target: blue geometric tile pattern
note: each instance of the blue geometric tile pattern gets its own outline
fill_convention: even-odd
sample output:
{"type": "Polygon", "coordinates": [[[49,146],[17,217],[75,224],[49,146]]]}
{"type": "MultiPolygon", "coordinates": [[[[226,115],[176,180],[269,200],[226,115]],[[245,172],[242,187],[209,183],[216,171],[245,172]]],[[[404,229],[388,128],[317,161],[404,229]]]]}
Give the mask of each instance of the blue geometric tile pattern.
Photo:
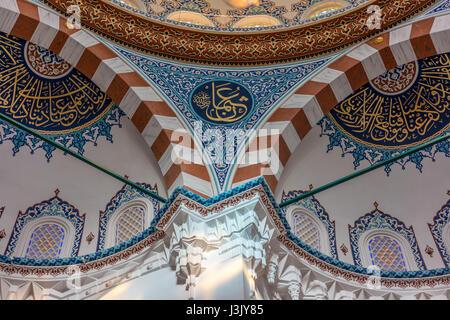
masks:
{"type": "MultiPolygon", "coordinates": [[[[443,231],[446,226],[450,223],[450,200],[448,200],[446,204],[439,210],[433,219],[433,224],[428,224],[429,227],[443,261],[446,266],[450,268],[450,248],[446,247],[446,242],[443,237],[449,237],[449,234],[445,235],[443,231]]],[[[448,244],[450,243],[450,239],[446,239],[448,244]]]]}
{"type": "Polygon", "coordinates": [[[404,223],[393,217],[377,209],[374,210],[355,221],[355,223],[353,227],[349,225],[349,230],[351,249],[355,265],[362,266],[359,242],[361,236],[367,231],[374,229],[384,229],[392,231],[401,236],[409,243],[416,263],[419,270],[425,270],[426,268],[420,250],[419,250],[412,226],[407,228],[404,223]]]}
{"type": "Polygon", "coordinates": [[[232,69],[199,67],[169,63],[132,52],[119,47],[112,47],[116,52],[130,62],[157,88],[188,128],[197,141],[201,141],[201,145],[214,174],[215,183],[219,193],[225,190],[230,182],[230,173],[236,165],[236,156],[248,138],[249,130],[253,130],[268,116],[269,112],[278,106],[278,102],[316,70],[335,57],[329,57],[297,64],[272,67],[245,69],[232,69]],[[203,119],[191,108],[191,93],[200,85],[208,81],[222,81],[235,83],[249,91],[254,98],[253,107],[244,121],[238,121],[225,125],[219,122],[199,122],[203,119]],[[230,131],[225,130],[233,130],[233,139],[217,139],[218,136],[228,137],[230,131]],[[217,130],[221,131],[221,135],[216,134],[217,130]]]}
{"type": "MultiPolygon", "coordinates": [[[[107,228],[108,222],[113,214],[119,207],[128,202],[134,199],[143,197],[146,198],[153,203],[154,212],[155,216],[158,211],[160,206],[158,201],[146,195],[140,191],[135,189],[128,185],[124,185],[108,203],[106,206],[105,210],[100,212],[99,223],[99,234],[98,238],[97,251],[100,251],[104,249],[107,228]]],[[[158,194],[158,190],[157,185],[153,187],[147,184],[142,183],[138,184],[148,190],[158,194]]]]}
{"type": "Polygon", "coordinates": [[[46,216],[59,216],[67,219],[73,226],[75,230],[75,239],[72,247],[71,254],[72,257],[77,257],[78,253],[85,220],[85,215],[80,215],[79,210],[67,202],[58,197],[59,191],[56,191],[55,197],[34,205],[27,209],[24,213],[20,212],[16,220],[9,242],[5,251],[5,256],[11,256],[14,252],[17,242],[22,231],[26,224],[31,221],[46,216]]]}
{"type": "MultiPolygon", "coordinates": [[[[328,235],[330,251],[330,255],[335,258],[338,259],[337,250],[336,238],[335,229],[335,222],[330,220],[329,214],[327,213],[325,209],[315,197],[312,196],[296,202],[296,206],[297,205],[304,208],[310,212],[314,213],[318,219],[322,222],[327,231],[328,235]]],[[[281,202],[284,202],[305,193],[304,191],[297,190],[293,190],[286,193],[283,191],[281,202]]]]}

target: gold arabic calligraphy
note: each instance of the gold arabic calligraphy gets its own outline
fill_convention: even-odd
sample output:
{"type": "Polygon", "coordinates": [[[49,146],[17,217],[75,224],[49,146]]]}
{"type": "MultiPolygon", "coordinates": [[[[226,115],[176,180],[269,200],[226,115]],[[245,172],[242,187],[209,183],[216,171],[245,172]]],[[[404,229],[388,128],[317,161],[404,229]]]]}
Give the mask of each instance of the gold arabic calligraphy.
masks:
{"type": "Polygon", "coordinates": [[[77,71],[64,79],[51,81],[36,76],[27,68],[23,49],[25,44],[21,40],[5,35],[0,35],[0,112],[4,113],[9,116],[42,133],[49,134],[62,134],[77,131],[95,122],[109,110],[112,104],[105,94],[94,84],[77,71]]]}
{"type": "MultiPolygon", "coordinates": [[[[209,120],[216,122],[220,122],[229,123],[237,121],[243,118],[248,112],[248,107],[243,103],[249,101],[249,98],[242,94],[239,86],[233,88],[229,82],[218,84],[212,81],[211,86],[212,98],[207,92],[203,91],[196,94],[193,98],[194,104],[195,102],[200,109],[205,109],[204,113],[209,120]]],[[[208,89],[208,86],[204,87],[208,89]]]]}
{"type": "Polygon", "coordinates": [[[365,86],[352,96],[341,103],[332,110],[331,116],[335,123],[342,129],[358,140],[374,144],[379,147],[398,146],[406,147],[421,141],[429,135],[439,134],[449,127],[450,115],[450,109],[449,105],[450,99],[449,83],[450,79],[450,60],[448,55],[442,55],[426,60],[422,67],[420,77],[415,85],[399,96],[384,96],[379,94],[368,85],[365,86]]]}

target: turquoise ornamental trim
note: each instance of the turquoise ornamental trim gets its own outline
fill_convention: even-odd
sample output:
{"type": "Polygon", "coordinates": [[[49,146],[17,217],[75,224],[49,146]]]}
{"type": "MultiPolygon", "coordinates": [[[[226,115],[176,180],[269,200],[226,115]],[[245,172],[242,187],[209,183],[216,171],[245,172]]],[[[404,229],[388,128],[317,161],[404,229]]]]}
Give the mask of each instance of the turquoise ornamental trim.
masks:
{"type": "MultiPolygon", "coordinates": [[[[168,200],[156,215],[149,228],[144,231],[140,234],[123,243],[108,249],[87,255],[77,257],[58,259],[48,259],[38,260],[5,256],[0,254],[0,263],[4,263],[19,266],[28,266],[51,267],[85,264],[108,257],[123,251],[139,243],[157,232],[156,226],[167,210],[175,201],[178,195],[182,195],[197,203],[207,207],[258,186],[262,186],[278,216],[286,228],[286,232],[285,236],[303,250],[332,266],[348,271],[365,275],[372,275],[372,271],[362,267],[349,264],[323,254],[301,241],[291,232],[283,211],[276,202],[274,197],[264,179],[260,177],[243,185],[210,199],[205,199],[179,186],[171,195],[168,200]]],[[[402,279],[437,277],[437,276],[450,275],[450,268],[443,268],[431,270],[402,272],[382,271],[380,276],[386,278],[404,278],[402,279]]]]}

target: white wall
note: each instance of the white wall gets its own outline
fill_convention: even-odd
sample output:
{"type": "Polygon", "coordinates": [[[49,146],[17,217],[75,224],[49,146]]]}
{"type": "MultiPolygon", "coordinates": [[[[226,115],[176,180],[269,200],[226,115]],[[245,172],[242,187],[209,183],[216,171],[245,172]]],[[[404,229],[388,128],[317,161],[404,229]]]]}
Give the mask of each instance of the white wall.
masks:
{"type": "MultiPolygon", "coordinates": [[[[248,281],[245,276],[242,258],[238,256],[232,259],[228,259],[218,256],[218,250],[207,254],[205,269],[197,279],[194,296],[194,300],[240,300],[248,298],[249,292],[248,281]]],[[[186,284],[177,284],[176,272],[169,267],[166,267],[159,270],[152,272],[119,285],[101,295],[101,299],[108,300],[149,300],[158,299],[162,300],[166,299],[185,300],[189,299],[189,291],[186,290],[186,284]]]]}
{"type": "MultiPolygon", "coordinates": [[[[438,154],[435,162],[428,158],[423,161],[424,167],[421,174],[413,163],[409,163],[403,171],[399,165],[394,165],[389,177],[381,168],[315,195],[315,196],[330,215],[330,219],[336,221],[336,234],[339,259],[354,264],[351,251],[345,257],[339,248],[343,242],[350,251],[348,225],[353,226],[355,220],[375,209],[373,203],[378,201],[380,210],[401,220],[408,227],[412,225],[425,263],[428,269],[445,267],[443,263],[430,232],[427,223],[432,223],[432,219],[440,208],[447,202],[448,198],[447,192],[450,188],[450,160],[442,154],[438,154]],[[424,252],[427,245],[434,249],[433,258],[424,252]]],[[[339,147],[327,153],[326,152],[329,141],[327,136],[320,137],[320,127],[316,126],[306,136],[287,164],[276,189],[276,199],[280,201],[283,190],[287,192],[291,190],[309,190],[309,183],[316,188],[354,172],[353,165],[353,158],[350,154],[342,158],[339,147]]],[[[368,166],[367,161],[362,163],[358,170],[368,166]]]]}
{"type": "MultiPolygon", "coordinates": [[[[106,205],[111,199],[122,187],[122,183],[100,171],[68,155],[64,156],[63,151],[55,150],[49,164],[42,149],[32,155],[24,148],[13,158],[12,153],[12,143],[8,141],[0,145],[0,207],[5,206],[5,211],[0,221],[0,230],[4,228],[7,236],[0,241],[0,254],[4,253],[17,216],[19,211],[24,212],[29,207],[54,196],[54,190],[58,188],[60,192],[59,196],[80,210],[81,214],[86,213],[86,220],[79,255],[94,252],[96,248],[99,219],[99,211],[104,210],[106,205]],[[91,232],[96,236],[89,246],[85,237],[91,232]]],[[[144,182],[152,185],[157,184],[159,195],[167,197],[166,187],[158,165],[152,152],[131,121],[126,116],[121,118],[122,128],[112,127],[113,144],[102,137],[98,141],[98,146],[88,143],[85,148],[85,157],[121,175],[128,175],[130,180],[137,182],[144,182]]]]}

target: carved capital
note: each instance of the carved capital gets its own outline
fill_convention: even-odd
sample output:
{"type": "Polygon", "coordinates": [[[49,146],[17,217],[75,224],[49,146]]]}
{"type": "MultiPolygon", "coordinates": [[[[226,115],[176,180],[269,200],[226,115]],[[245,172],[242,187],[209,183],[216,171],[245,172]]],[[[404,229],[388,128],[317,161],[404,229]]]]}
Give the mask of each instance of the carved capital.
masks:
{"type": "Polygon", "coordinates": [[[274,284],[275,282],[276,275],[278,262],[279,261],[279,257],[277,254],[273,254],[271,257],[269,262],[267,266],[267,279],[269,284],[274,284]]]}
{"type": "Polygon", "coordinates": [[[294,281],[288,285],[288,293],[292,300],[299,300],[300,296],[301,286],[300,282],[294,281]]]}

